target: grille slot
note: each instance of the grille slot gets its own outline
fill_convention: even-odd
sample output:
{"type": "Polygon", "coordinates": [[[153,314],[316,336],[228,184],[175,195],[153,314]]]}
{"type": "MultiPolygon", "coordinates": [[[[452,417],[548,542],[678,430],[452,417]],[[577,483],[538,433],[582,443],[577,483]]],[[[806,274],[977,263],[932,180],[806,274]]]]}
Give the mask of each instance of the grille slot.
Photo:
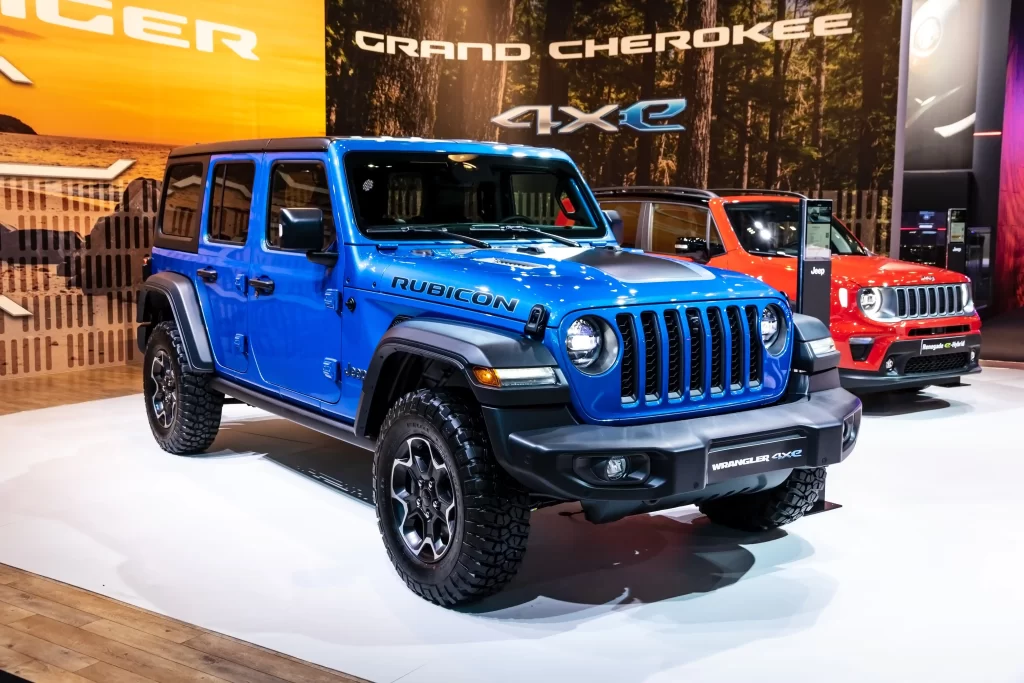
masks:
{"type": "Polygon", "coordinates": [[[686,309],[686,316],[690,341],[690,350],[691,354],[689,392],[692,397],[698,397],[703,395],[705,390],[704,383],[704,347],[705,343],[704,326],[699,310],[695,309],[686,309]]]}
{"type": "Polygon", "coordinates": [[[678,312],[674,310],[665,311],[664,316],[667,334],[668,368],[668,398],[677,399],[681,397],[684,378],[683,364],[684,360],[683,342],[684,338],[678,312]]]}
{"type": "Polygon", "coordinates": [[[896,313],[899,318],[909,318],[913,319],[945,317],[963,315],[966,302],[960,285],[932,285],[928,286],[902,287],[895,288],[896,298],[896,313]]]}
{"type": "Polygon", "coordinates": [[[723,325],[720,308],[708,308],[707,312],[711,341],[711,390],[721,392],[725,387],[724,346],[725,342],[723,325]]]}
{"type": "Polygon", "coordinates": [[[622,346],[621,379],[621,401],[625,404],[637,402],[637,369],[636,338],[633,320],[633,316],[626,314],[618,314],[616,318],[616,323],[623,341],[622,346]]]}
{"type": "Polygon", "coordinates": [[[757,306],[747,306],[745,309],[749,334],[748,345],[750,352],[750,362],[749,382],[751,386],[757,386],[761,383],[762,369],[762,345],[760,342],[760,314],[757,306]]]}
{"type": "Polygon", "coordinates": [[[743,385],[743,359],[745,343],[739,309],[733,305],[725,309],[730,333],[730,368],[729,379],[730,389],[735,390],[741,389],[743,385]]]}
{"type": "Polygon", "coordinates": [[[645,356],[645,378],[644,387],[645,401],[654,402],[660,398],[660,383],[661,379],[660,364],[661,356],[660,351],[661,343],[657,314],[651,311],[646,311],[641,314],[641,324],[644,336],[645,356]]]}
{"type": "Polygon", "coordinates": [[[911,358],[907,361],[904,370],[904,374],[924,374],[940,372],[946,372],[967,369],[969,361],[969,354],[965,352],[929,356],[919,356],[911,358]]]}

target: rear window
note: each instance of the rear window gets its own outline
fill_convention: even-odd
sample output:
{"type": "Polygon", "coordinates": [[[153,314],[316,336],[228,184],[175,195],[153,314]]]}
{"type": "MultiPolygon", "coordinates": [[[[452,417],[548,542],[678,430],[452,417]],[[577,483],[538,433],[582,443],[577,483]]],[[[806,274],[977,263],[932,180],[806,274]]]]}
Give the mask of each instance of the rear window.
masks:
{"type": "Polygon", "coordinates": [[[166,176],[163,205],[160,222],[160,233],[165,236],[187,240],[192,240],[196,237],[198,229],[198,216],[201,209],[202,197],[204,164],[197,162],[170,165],[166,176]]]}

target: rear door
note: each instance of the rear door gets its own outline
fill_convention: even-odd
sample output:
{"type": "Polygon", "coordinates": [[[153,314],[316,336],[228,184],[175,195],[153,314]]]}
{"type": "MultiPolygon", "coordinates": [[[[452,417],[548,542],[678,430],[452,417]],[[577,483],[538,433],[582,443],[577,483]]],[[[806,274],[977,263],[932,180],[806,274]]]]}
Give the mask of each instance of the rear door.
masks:
{"type": "Polygon", "coordinates": [[[260,375],[265,382],[300,400],[313,399],[326,403],[338,403],[341,393],[341,333],[340,294],[344,269],[343,259],[333,268],[311,262],[304,252],[281,248],[278,228],[283,208],[318,208],[323,212],[325,229],[324,250],[334,243],[336,236],[331,187],[326,154],[279,153],[264,155],[266,203],[265,230],[253,244],[249,281],[250,292],[249,315],[253,353],[260,375]]]}
{"type": "Polygon", "coordinates": [[[196,283],[215,358],[219,365],[240,374],[248,372],[248,355],[247,282],[250,254],[247,244],[255,184],[258,156],[248,155],[211,157],[209,176],[206,184],[207,198],[203,226],[198,248],[199,264],[197,271],[196,283]]]}
{"type": "Polygon", "coordinates": [[[650,251],[684,257],[692,258],[699,262],[706,262],[716,267],[728,268],[728,259],[715,223],[707,208],[690,204],[667,202],[653,202],[650,206],[650,251]]]}

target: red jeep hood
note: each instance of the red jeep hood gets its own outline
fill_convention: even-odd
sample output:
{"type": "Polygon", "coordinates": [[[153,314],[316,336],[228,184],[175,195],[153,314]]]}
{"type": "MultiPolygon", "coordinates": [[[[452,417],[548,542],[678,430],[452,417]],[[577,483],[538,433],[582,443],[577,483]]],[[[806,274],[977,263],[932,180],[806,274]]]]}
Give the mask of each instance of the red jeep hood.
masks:
{"type": "Polygon", "coordinates": [[[832,271],[833,277],[845,278],[852,282],[862,286],[888,286],[943,284],[953,284],[969,281],[965,276],[948,270],[927,265],[897,260],[881,256],[833,255],[832,260],[832,271]]]}

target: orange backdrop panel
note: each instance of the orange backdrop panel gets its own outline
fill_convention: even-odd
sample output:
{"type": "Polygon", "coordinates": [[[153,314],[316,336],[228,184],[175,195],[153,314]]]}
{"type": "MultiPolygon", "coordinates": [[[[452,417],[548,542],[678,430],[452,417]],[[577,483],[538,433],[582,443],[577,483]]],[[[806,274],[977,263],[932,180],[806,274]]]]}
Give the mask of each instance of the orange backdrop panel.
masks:
{"type": "Polygon", "coordinates": [[[237,138],[323,134],[325,126],[324,29],[323,0],[111,0],[59,0],[59,15],[77,23],[104,16],[97,25],[113,26],[113,36],[40,20],[38,0],[6,0],[8,9],[20,2],[25,6],[25,18],[0,15],[0,56],[13,63],[33,84],[16,85],[0,77],[0,113],[17,117],[41,135],[97,138],[172,145],[237,138]],[[155,17],[147,34],[189,43],[187,48],[148,42],[127,36],[125,7],[135,6],[184,18],[187,23],[155,17]],[[198,21],[230,26],[255,33],[254,59],[245,59],[223,41],[235,38],[228,32],[215,32],[212,52],[198,50],[198,21]],[[180,29],[180,34],[164,33],[167,27],[180,29]]]}

